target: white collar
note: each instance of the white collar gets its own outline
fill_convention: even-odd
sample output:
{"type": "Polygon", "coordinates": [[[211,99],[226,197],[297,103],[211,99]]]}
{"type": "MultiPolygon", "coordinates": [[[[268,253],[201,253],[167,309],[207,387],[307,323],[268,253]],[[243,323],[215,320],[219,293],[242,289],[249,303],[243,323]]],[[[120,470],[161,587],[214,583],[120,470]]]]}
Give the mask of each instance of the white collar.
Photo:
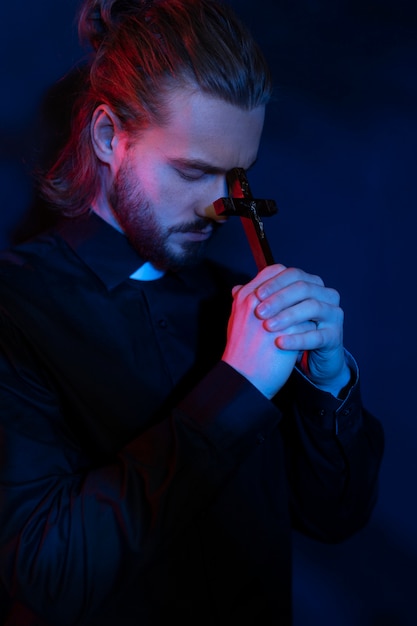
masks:
{"type": "Polygon", "coordinates": [[[156,280],[164,276],[165,272],[154,267],[151,262],[146,262],[137,270],[132,274],[128,277],[135,280],[148,281],[156,280]]]}

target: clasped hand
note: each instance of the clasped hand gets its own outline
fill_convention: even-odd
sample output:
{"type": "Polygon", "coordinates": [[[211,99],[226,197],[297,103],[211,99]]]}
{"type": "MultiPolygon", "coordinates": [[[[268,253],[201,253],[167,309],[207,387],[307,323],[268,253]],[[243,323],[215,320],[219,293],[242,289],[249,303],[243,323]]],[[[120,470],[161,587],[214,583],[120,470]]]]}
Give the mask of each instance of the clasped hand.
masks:
{"type": "Polygon", "coordinates": [[[286,382],[301,354],[300,367],[315,385],[336,395],[349,383],[350,371],[346,363],[343,345],[343,312],[339,305],[340,297],[337,291],[325,286],[321,278],[298,269],[276,264],[265,268],[252,280],[244,286],[239,285],[233,288],[233,304],[228,326],[227,343],[222,359],[240,372],[266,396],[271,399],[286,382]]]}

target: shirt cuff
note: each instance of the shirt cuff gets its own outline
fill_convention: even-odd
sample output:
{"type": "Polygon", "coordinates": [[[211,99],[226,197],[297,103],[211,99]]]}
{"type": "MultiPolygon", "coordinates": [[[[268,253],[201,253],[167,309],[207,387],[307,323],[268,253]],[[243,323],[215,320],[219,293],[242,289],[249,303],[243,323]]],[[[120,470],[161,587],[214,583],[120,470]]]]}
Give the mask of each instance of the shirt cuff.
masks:
{"type": "Polygon", "coordinates": [[[359,377],[359,368],[353,356],[345,349],[347,363],[352,373],[350,387],[344,400],[337,398],[329,392],[324,391],[315,385],[299,368],[295,367],[293,375],[296,388],[296,402],[303,416],[320,428],[333,431],[338,436],[349,430],[354,432],[362,424],[361,399],[359,377]]]}
{"type": "Polygon", "coordinates": [[[251,440],[263,441],[276,426],[282,417],[281,411],[244,377],[233,368],[221,360],[180,403],[178,407],[184,421],[222,448],[227,447],[237,441],[246,439],[251,440]]]}

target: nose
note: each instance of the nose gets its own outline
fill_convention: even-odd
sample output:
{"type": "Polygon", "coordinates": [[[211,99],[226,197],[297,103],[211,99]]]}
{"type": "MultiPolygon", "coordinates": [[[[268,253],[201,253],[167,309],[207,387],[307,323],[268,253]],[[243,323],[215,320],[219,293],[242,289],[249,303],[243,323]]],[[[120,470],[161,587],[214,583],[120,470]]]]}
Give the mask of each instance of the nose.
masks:
{"type": "Polygon", "coordinates": [[[223,222],[227,220],[227,216],[219,216],[215,211],[213,204],[214,201],[220,198],[229,196],[228,183],[227,185],[226,175],[220,175],[215,178],[212,188],[210,190],[210,195],[207,195],[207,200],[212,200],[212,203],[205,206],[203,201],[203,208],[200,214],[202,217],[206,217],[219,222],[223,222]]]}
{"type": "Polygon", "coordinates": [[[226,197],[229,195],[229,191],[226,174],[224,175],[219,176],[218,187],[218,194],[214,200],[215,200],[221,197],[226,197]]]}

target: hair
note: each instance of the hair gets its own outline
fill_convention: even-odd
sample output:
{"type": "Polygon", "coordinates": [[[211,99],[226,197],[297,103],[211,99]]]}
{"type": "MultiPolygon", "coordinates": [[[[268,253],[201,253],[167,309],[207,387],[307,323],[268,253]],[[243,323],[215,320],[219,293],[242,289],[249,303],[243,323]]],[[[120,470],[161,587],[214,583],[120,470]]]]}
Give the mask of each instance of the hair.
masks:
{"type": "Polygon", "coordinates": [[[118,117],[124,131],[134,137],[148,124],[164,124],[164,98],[170,89],[188,85],[229,103],[248,110],[267,103],[272,94],[272,82],[265,58],[250,33],[229,7],[215,0],[84,0],[79,16],[79,35],[82,43],[89,43],[92,49],[92,56],[85,70],[85,84],[74,104],[71,134],[56,162],[40,181],[41,192],[47,202],[67,216],[80,215],[89,209],[99,187],[99,170],[90,135],[90,124],[95,109],[101,104],[107,104],[118,117]]]}

